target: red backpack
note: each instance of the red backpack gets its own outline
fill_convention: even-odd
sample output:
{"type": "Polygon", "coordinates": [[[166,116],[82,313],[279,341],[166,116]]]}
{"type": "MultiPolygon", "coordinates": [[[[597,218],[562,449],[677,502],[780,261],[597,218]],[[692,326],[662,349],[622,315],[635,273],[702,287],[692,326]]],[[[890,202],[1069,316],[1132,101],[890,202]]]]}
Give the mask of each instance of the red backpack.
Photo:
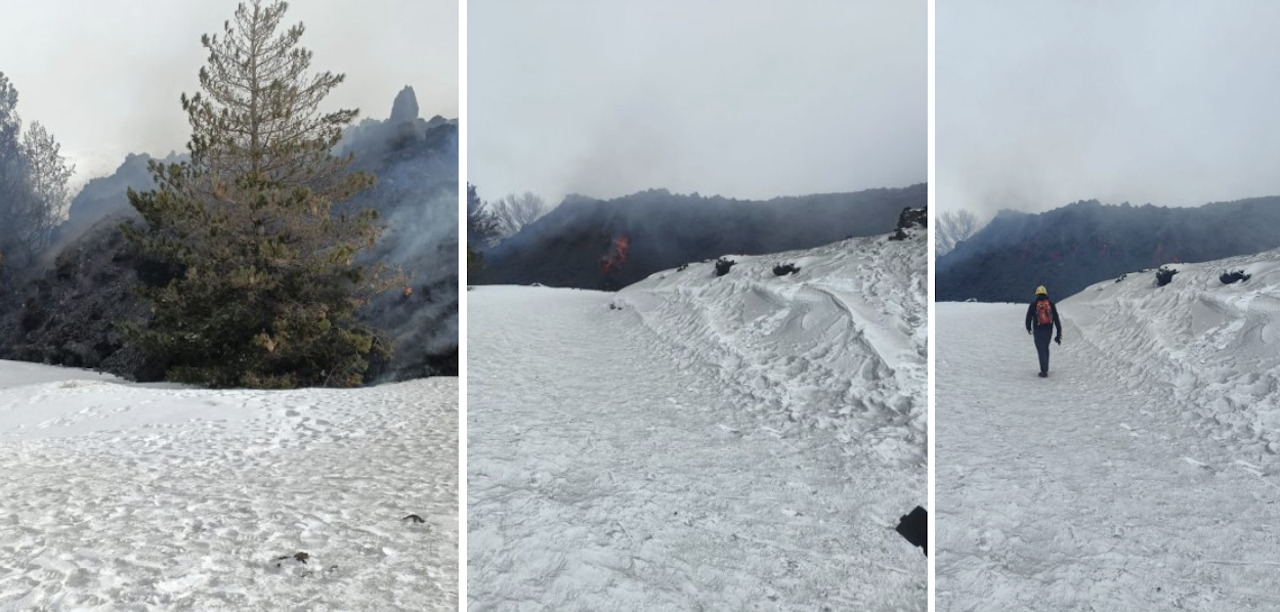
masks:
{"type": "Polygon", "coordinates": [[[1049,325],[1053,323],[1052,308],[1050,301],[1046,299],[1037,301],[1036,307],[1037,323],[1039,325],[1049,325]]]}

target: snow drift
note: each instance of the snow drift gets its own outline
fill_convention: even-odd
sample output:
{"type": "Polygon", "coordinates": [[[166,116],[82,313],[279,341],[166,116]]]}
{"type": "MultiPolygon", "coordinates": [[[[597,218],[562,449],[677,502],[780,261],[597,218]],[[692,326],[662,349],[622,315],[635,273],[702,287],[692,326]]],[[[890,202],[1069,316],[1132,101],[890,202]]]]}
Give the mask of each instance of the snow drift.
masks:
{"type": "Polygon", "coordinates": [[[1208,428],[1218,437],[1268,458],[1280,452],[1280,291],[1280,249],[1205,263],[1167,265],[1178,272],[1167,286],[1157,286],[1155,269],[1125,275],[1118,279],[1098,283],[1059,304],[1063,317],[1078,326],[1083,339],[1114,361],[1129,389],[1150,393],[1164,400],[1168,409],[1186,420],[1208,428]],[[1250,279],[1227,284],[1220,277],[1224,272],[1243,271],[1250,279]]]}
{"type": "Polygon", "coordinates": [[[811,249],[756,256],[725,256],[736,263],[722,276],[717,276],[715,259],[655,274],[620,291],[612,304],[619,309],[635,311],[646,329],[666,341],[666,355],[682,367],[709,363],[728,393],[736,395],[742,408],[755,411],[766,427],[793,434],[813,428],[833,431],[850,448],[868,448],[887,461],[923,466],[926,460],[927,408],[927,231],[919,228],[906,230],[904,240],[887,240],[885,236],[854,238],[811,249]],[[800,268],[795,274],[781,273],[788,263],[800,268]]]}

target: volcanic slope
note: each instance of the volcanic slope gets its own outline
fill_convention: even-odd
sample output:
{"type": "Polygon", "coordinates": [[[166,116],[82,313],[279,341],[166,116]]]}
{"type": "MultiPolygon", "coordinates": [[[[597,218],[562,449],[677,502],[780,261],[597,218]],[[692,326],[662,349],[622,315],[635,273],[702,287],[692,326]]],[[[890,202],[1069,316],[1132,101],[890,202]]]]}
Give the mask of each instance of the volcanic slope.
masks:
{"type": "Polygon", "coordinates": [[[1273,588],[1280,559],[1280,317],[1280,250],[1207,263],[1179,265],[1169,285],[1158,286],[1153,272],[1135,273],[1093,285],[1058,305],[1065,322],[1063,346],[1054,346],[1049,379],[1038,379],[1035,351],[1023,327],[1026,305],[939,303],[937,310],[936,408],[937,604],[942,611],[1006,609],[1069,610],[1121,609],[1280,610],[1280,594],[1273,588]],[[1227,285],[1221,275],[1237,270],[1251,278],[1227,285]]]}
{"type": "Polygon", "coordinates": [[[926,610],[927,559],[893,531],[898,517],[925,500],[927,241],[924,230],[910,230],[906,240],[853,239],[810,250],[735,259],[736,265],[719,278],[711,261],[659,273],[616,294],[540,287],[485,286],[469,292],[468,489],[468,609],[473,610],[692,610],[699,609],[926,610]],[[773,267],[787,262],[801,267],[795,275],[774,276],[773,267]]]}
{"type": "Polygon", "coordinates": [[[903,188],[866,190],[858,192],[781,197],[763,201],[742,201],[715,196],[679,195],[657,188],[606,201],[571,195],[557,207],[510,238],[484,252],[484,269],[472,276],[472,282],[487,284],[540,284],[558,287],[613,290],[628,286],[662,270],[725,253],[758,254],[813,248],[851,237],[867,237],[891,231],[904,208],[923,208],[927,203],[927,185],[919,184],[903,188]],[[625,243],[625,261],[619,262],[619,242],[625,243]]]}

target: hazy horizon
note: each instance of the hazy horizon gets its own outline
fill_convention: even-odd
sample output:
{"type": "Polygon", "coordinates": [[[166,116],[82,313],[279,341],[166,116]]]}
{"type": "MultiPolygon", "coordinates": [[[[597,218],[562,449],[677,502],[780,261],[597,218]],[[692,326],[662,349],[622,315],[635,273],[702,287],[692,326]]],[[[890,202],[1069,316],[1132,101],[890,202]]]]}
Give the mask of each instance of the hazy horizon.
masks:
{"type": "MultiPolygon", "coordinates": [[[[38,120],[61,142],[63,154],[78,166],[71,183],[77,189],[90,178],[112,174],[130,152],[159,156],[183,150],[191,132],[178,96],[199,91],[197,75],[208,54],[200,42],[202,34],[221,34],[223,22],[233,18],[237,0],[225,0],[191,3],[139,0],[105,9],[103,3],[86,0],[64,0],[46,3],[24,3],[8,8],[7,18],[0,21],[0,57],[8,58],[0,67],[19,92],[18,110],[26,127],[38,120]]],[[[396,94],[406,85],[414,87],[423,116],[458,117],[458,6],[453,0],[372,0],[358,5],[291,2],[281,26],[303,22],[307,28],[300,45],[313,51],[312,70],[346,74],[346,81],[332,92],[321,108],[359,108],[361,118],[387,118],[396,94]]]]}
{"type": "Polygon", "coordinates": [[[1280,5],[1257,2],[1214,4],[1146,0],[1114,6],[1056,0],[1033,4],[999,0],[985,3],[939,2],[936,11],[936,185],[938,211],[969,209],[987,221],[1000,209],[1040,212],[1081,200],[1181,207],[1279,194],[1280,116],[1273,109],[1277,86],[1264,76],[1280,70],[1280,54],[1263,52],[1275,48],[1272,24],[1280,17],[1280,5]]]}
{"type": "Polygon", "coordinates": [[[734,4],[662,1],[625,5],[604,5],[584,0],[558,0],[542,3],[489,2],[468,7],[468,180],[476,185],[482,199],[491,200],[513,192],[533,191],[554,206],[570,192],[607,200],[650,188],[754,200],[793,195],[902,187],[927,181],[927,2],[815,2],[796,5],[756,2],[734,4]]]}

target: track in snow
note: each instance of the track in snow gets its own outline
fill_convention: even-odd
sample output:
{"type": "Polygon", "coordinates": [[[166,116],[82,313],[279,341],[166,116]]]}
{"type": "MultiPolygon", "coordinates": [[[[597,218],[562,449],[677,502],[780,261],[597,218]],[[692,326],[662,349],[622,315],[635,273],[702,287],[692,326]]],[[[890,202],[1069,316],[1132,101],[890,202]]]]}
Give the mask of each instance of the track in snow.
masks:
{"type": "Polygon", "coordinates": [[[457,600],[457,378],[438,378],[355,390],[213,391],[127,384],[82,371],[0,361],[0,611],[107,609],[231,609],[456,610],[457,600]],[[308,563],[276,558],[308,552],[308,563]],[[401,521],[409,513],[421,515],[422,525],[401,521]]]}
{"type": "Polygon", "coordinates": [[[845,452],[835,435],[779,436],[762,428],[747,406],[729,405],[718,376],[701,367],[677,367],[634,312],[609,310],[614,294],[529,287],[480,287],[469,293],[468,486],[468,609],[473,610],[682,610],[705,609],[776,610],[925,610],[925,558],[892,531],[898,516],[920,502],[920,481],[914,471],[871,466],[845,452]]]}
{"type": "Polygon", "coordinates": [[[1064,346],[1052,346],[1050,378],[1040,380],[1032,338],[1023,329],[1026,305],[937,304],[936,414],[937,604],[939,611],[1020,610],[1280,610],[1280,593],[1275,587],[1280,565],[1280,495],[1276,481],[1232,454],[1230,447],[1175,419],[1183,409],[1119,376],[1127,371],[1080,339],[1069,304],[1060,307],[1064,321],[1064,346]]]}

